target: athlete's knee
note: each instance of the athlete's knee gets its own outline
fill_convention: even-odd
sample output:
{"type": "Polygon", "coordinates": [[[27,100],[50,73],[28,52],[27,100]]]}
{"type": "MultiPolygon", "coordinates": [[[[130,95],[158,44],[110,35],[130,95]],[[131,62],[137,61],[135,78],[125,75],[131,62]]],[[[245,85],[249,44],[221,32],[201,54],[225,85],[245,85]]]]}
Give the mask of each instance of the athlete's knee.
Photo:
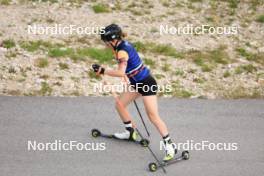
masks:
{"type": "Polygon", "coordinates": [[[147,114],[151,122],[154,124],[158,123],[159,119],[159,115],[155,112],[147,112],[147,114]]]}
{"type": "Polygon", "coordinates": [[[117,109],[121,109],[127,107],[123,104],[125,103],[122,103],[122,100],[121,102],[118,98],[115,102],[115,108],[117,109]]]}

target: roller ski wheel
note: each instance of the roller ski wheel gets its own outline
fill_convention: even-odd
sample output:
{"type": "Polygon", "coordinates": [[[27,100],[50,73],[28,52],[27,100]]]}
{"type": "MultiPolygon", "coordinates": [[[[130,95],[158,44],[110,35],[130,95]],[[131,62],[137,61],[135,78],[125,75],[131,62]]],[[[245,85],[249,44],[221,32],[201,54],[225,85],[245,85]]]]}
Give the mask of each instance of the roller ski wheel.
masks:
{"type": "Polygon", "coordinates": [[[150,143],[149,140],[145,139],[142,139],[140,142],[140,144],[144,147],[148,147],[149,143],[150,143]]]}
{"type": "Polygon", "coordinates": [[[94,138],[101,136],[101,132],[97,129],[92,129],[91,133],[93,137],[96,137],[94,138]]]}
{"type": "Polygon", "coordinates": [[[182,153],[182,157],[184,160],[188,160],[190,156],[189,157],[189,152],[187,151],[183,151],[182,153]]]}
{"type": "Polygon", "coordinates": [[[158,167],[156,163],[150,163],[149,166],[148,166],[150,171],[153,172],[157,171],[158,167]]]}

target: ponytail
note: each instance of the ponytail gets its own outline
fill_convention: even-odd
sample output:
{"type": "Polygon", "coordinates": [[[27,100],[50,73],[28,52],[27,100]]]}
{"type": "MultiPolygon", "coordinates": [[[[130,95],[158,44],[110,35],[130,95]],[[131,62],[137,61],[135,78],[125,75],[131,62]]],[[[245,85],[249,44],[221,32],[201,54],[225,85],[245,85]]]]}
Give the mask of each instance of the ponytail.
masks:
{"type": "Polygon", "coordinates": [[[121,40],[122,39],[127,37],[127,33],[122,32],[121,36],[121,40]]]}

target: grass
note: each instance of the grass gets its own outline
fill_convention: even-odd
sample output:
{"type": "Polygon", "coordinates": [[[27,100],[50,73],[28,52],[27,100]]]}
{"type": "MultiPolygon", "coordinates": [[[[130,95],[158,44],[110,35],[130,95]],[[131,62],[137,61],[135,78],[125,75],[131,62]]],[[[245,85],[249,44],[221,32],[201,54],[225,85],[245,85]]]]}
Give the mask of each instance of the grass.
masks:
{"type": "Polygon", "coordinates": [[[191,68],[187,70],[187,72],[193,74],[197,72],[197,70],[192,68],[191,68]]]}
{"type": "Polygon", "coordinates": [[[247,51],[243,48],[237,48],[236,50],[238,54],[246,58],[247,60],[256,62],[257,63],[264,65],[264,53],[258,52],[260,53],[251,53],[247,51]]]}
{"type": "Polygon", "coordinates": [[[253,73],[258,70],[257,69],[256,67],[255,67],[251,64],[246,64],[248,65],[243,65],[239,66],[235,69],[235,73],[237,74],[246,73],[253,73]]]}
{"type": "Polygon", "coordinates": [[[14,67],[10,66],[8,69],[8,73],[13,73],[11,74],[16,73],[16,71],[14,67]]]}
{"type": "Polygon", "coordinates": [[[231,75],[232,74],[228,71],[225,71],[223,75],[224,78],[230,77],[231,75]]]}
{"type": "Polygon", "coordinates": [[[237,86],[233,88],[231,88],[228,90],[223,91],[223,97],[229,99],[233,99],[250,98],[263,98],[263,91],[259,89],[255,88],[254,88],[250,90],[249,89],[244,87],[240,85],[237,86]]]}
{"type": "Polygon", "coordinates": [[[63,45],[61,44],[56,43],[56,44],[51,43],[46,41],[40,40],[36,40],[38,41],[20,41],[19,44],[21,48],[29,52],[34,52],[40,50],[47,50],[57,47],[63,47],[63,45]]]}
{"type": "Polygon", "coordinates": [[[51,95],[52,91],[52,89],[47,82],[42,82],[41,84],[41,88],[39,92],[40,94],[40,95],[44,96],[47,95],[51,95]]]}
{"type": "Polygon", "coordinates": [[[100,62],[101,63],[110,61],[113,57],[112,52],[110,49],[106,49],[88,48],[79,48],[75,49],[71,48],[65,48],[63,44],[46,42],[41,40],[37,40],[39,41],[21,41],[20,43],[20,47],[30,52],[35,52],[41,50],[47,51],[49,57],[55,57],[53,58],[62,57],[68,57],[72,59],[72,60],[76,62],[78,61],[85,60],[85,57],[90,57],[100,62]]]}
{"type": "Polygon", "coordinates": [[[120,1],[118,0],[115,2],[115,5],[113,9],[114,10],[121,11],[122,9],[122,5],[120,1]]]}
{"type": "Polygon", "coordinates": [[[75,62],[80,61],[84,61],[85,60],[84,57],[80,56],[76,54],[74,54],[69,57],[75,62]]]}
{"type": "Polygon", "coordinates": [[[220,48],[210,51],[209,50],[209,55],[214,62],[220,64],[226,65],[230,59],[227,53],[225,52],[224,51],[225,47],[223,46],[218,47],[220,48]]]}
{"type": "Polygon", "coordinates": [[[69,69],[69,65],[66,63],[59,63],[59,66],[61,70],[65,70],[69,69]]]}
{"type": "Polygon", "coordinates": [[[235,74],[239,74],[243,73],[243,70],[241,66],[237,67],[235,70],[235,74]]]}
{"type": "Polygon", "coordinates": [[[40,78],[46,80],[51,76],[45,74],[43,75],[41,75],[40,78]]]}
{"type": "Polygon", "coordinates": [[[263,14],[259,16],[258,16],[256,20],[256,21],[260,23],[264,23],[264,14],[263,14]]]}
{"type": "Polygon", "coordinates": [[[170,1],[168,0],[162,0],[160,1],[163,6],[165,7],[169,7],[170,5],[170,1]]]}
{"type": "Polygon", "coordinates": [[[180,69],[175,69],[177,70],[173,73],[177,76],[183,76],[184,75],[184,71],[180,69]]]}
{"type": "Polygon", "coordinates": [[[171,84],[172,90],[173,91],[168,94],[172,94],[170,95],[181,98],[188,98],[192,96],[194,94],[191,92],[186,90],[180,85],[179,81],[173,81],[171,84]]]}
{"type": "Polygon", "coordinates": [[[59,48],[53,48],[48,51],[48,55],[51,57],[61,57],[70,56],[74,54],[74,50],[71,48],[63,48],[57,47],[59,48]]]}
{"type": "Polygon", "coordinates": [[[55,22],[55,20],[51,18],[47,18],[46,21],[46,22],[50,24],[55,22]]]}
{"type": "Polygon", "coordinates": [[[36,66],[40,68],[44,68],[48,67],[49,64],[48,59],[44,58],[40,58],[36,60],[36,66]]]}
{"type": "Polygon", "coordinates": [[[204,78],[194,78],[193,81],[194,82],[201,84],[202,84],[206,81],[205,80],[204,78]]]}
{"type": "Polygon", "coordinates": [[[176,49],[171,46],[166,44],[162,44],[148,43],[147,46],[151,52],[162,55],[167,56],[177,57],[176,58],[183,56],[181,54],[176,51],[176,49]]]}
{"type": "Polygon", "coordinates": [[[200,2],[200,3],[204,1],[202,0],[189,0],[192,2],[197,3],[195,2],[200,2]]]}
{"type": "Polygon", "coordinates": [[[144,60],[144,64],[145,64],[152,68],[155,66],[155,62],[151,59],[146,58],[142,59],[144,60]]]}
{"type": "Polygon", "coordinates": [[[113,57],[112,51],[111,50],[107,48],[105,49],[89,48],[85,48],[81,49],[77,49],[77,55],[80,56],[84,56],[82,57],[88,56],[100,62],[101,63],[112,61],[113,57]]]}
{"type": "Polygon", "coordinates": [[[201,66],[202,71],[205,72],[211,72],[213,70],[212,66],[204,64],[201,66]]]}
{"type": "Polygon", "coordinates": [[[229,7],[233,9],[238,7],[239,1],[240,0],[225,0],[229,3],[229,7]]]}
{"type": "Polygon", "coordinates": [[[22,0],[22,2],[32,1],[33,2],[45,2],[56,3],[59,1],[57,0],[22,0]]]}
{"type": "Polygon", "coordinates": [[[158,79],[161,79],[167,77],[165,75],[161,74],[155,74],[154,77],[158,79]]]}
{"type": "Polygon", "coordinates": [[[133,3],[128,4],[127,9],[129,9],[137,7],[137,4],[135,2],[131,2],[133,3]]]}
{"type": "Polygon", "coordinates": [[[108,6],[104,4],[95,4],[97,5],[93,5],[92,8],[95,13],[106,13],[110,12],[110,10],[108,6]]]}
{"type": "Polygon", "coordinates": [[[139,41],[132,44],[134,45],[134,46],[137,51],[142,52],[151,52],[155,54],[161,54],[159,55],[169,56],[177,58],[181,58],[182,56],[182,54],[178,52],[177,51],[175,48],[170,45],[166,44],[158,44],[151,42],[143,43],[139,41]]]}
{"type": "Polygon", "coordinates": [[[82,94],[77,90],[74,91],[69,94],[72,96],[80,96],[82,94]]]}
{"type": "Polygon", "coordinates": [[[101,80],[102,80],[102,77],[98,75],[96,75],[93,71],[89,71],[88,73],[88,77],[92,79],[101,80]]]}
{"type": "Polygon", "coordinates": [[[10,5],[11,1],[12,0],[0,0],[0,5],[10,5]]]}
{"type": "Polygon", "coordinates": [[[167,63],[165,63],[162,67],[162,71],[167,72],[171,70],[170,67],[171,65],[167,63]]]}
{"type": "Polygon", "coordinates": [[[9,49],[15,47],[16,45],[14,41],[15,40],[9,39],[5,40],[4,40],[2,44],[3,47],[9,49]]]}
{"type": "Polygon", "coordinates": [[[150,31],[151,33],[155,33],[159,31],[156,27],[152,27],[150,31]]]}
{"type": "Polygon", "coordinates": [[[252,9],[255,10],[257,9],[257,7],[264,4],[264,2],[260,0],[253,0],[249,1],[250,4],[252,9]]]}
{"type": "Polygon", "coordinates": [[[8,51],[5,55],[5,57],[10,58],[15,58],[17,56],[18,52],[17,51],[13,51],[12,50],[8,51]]]}
{"type": "Polygon", "coordinates": [[[20,47],[30,52],[33,52],[39,49],[40,47],[40,42],[39,41],[37,42],[30,41],[28,42],[22,41],[24,42],[20,42],[20,47]]]}
{"type": "Polygon", "coordinates": [[[19,90],[7,90],[7,92],[5,92],[9,95],[14,96],[20,96],[21,95],[21,91],[19,90]]]}
{"type": "Polygon", "coordinates": [[[134,43],[133,44],[133,45],[137,51],[142,52],[146,52],[147,50],[147,49],[144,43],[143,43],[139,41],[138,41],[134,43]]]}
{"type": "Polygon", "coordinates": [[[82,56],[88,56],[100,62],[101,63],[108,62],[112,61],[113,57],[113,54],[111,50],[107,48],[106,49],[90,48],[85,48],[83,49],[77,50],[77,53],[82,56]]]}
{"type": "Polygon", "coordinates": [[[251,54],[247,53],[247,52],[244,48],[237,48],[236,50],[240,55],[244,57],[247,57],[251,54]]]}
{"type": "Polygon", "coordinates": [[[81,7],[81,5],[86,1],[84,0],[68,0],[68,2],[72,3],[70,4],[76,6],[77,7],[81,7]]]}
{"type": "Polygon", "coordinates": [[[168,56],[173,56],[177,57],[179,56],[175,49],[172,47],[168,45],[152,45],[151,50],[152,52],[163,55],[168,56]]]}
{"type": "Polygon", "coordinates": [[[79,82],[81,80],[79,79],[81,78],[77,77],[72,76],[71,79],[72,80],[75,82],[79,82]]]}
{"type": "Polygon", "coordinates": [[[108,62],[112,61],[113,57],[112,51],[109,49],[88,48],[78,48],[75,50],[72,48],[54,48],[49,51],[49,56],[54,57],[70,57],[73,61],[83,60],[87,57],[91,57],[91,58],[100,62],[101,63],[108,62]]]}
{"type": "Polygon", "coordinates": [[[195,57],[193,61],[196,65],[201,66],[204,64],[204,61],[202,57],[200,56],[196,56],[198,57],[195,57]]]}
{"type": "Polygon", "coordinates": [[[230,62],[230,58],[228,54],[225,52],[225,48],[224,46],[220,46],[220,47],[213,50],[206,51],[202,51],[192,50],[185,53],[185,57],[186,59],[190,59],[197,65],[201,67],[202,71],[206,72],[210,72],[211,70],[217,66],[217,64],[221,64],[225,65],[229,63],[230,62]]]}

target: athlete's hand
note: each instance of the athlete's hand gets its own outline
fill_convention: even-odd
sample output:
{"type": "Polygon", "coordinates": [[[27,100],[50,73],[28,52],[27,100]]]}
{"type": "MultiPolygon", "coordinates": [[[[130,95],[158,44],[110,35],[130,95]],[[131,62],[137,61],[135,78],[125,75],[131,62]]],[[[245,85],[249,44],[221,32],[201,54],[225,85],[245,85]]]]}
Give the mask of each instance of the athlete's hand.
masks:
{"type": "Polygon", "coordinates": [[[98,64],[94,64],[93,63],[92,68],[94,71],[95,72],[98,74],[104,74],[105,70],[106,69],[102,67],[98,64]]]}

